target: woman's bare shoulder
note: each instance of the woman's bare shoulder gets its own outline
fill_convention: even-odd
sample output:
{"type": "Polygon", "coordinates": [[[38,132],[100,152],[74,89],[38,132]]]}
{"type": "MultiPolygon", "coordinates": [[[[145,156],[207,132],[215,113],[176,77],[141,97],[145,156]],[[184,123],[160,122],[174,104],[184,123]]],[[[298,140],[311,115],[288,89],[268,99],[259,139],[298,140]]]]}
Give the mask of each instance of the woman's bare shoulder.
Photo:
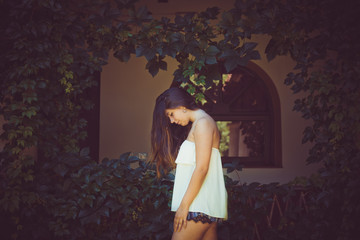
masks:
{"type": "Polygon", "coordinates": [[[204,116],[202,117],[196,121],[196,125],[194,127],[195,129],[193,130],[198,131],[207,131],[216,129],[216,122],[209,116],[204,116]]]}
{"type": "Polygon", "coordinates": [[[193,141],[195,140],[195,135],[208,135],[208,134],[212,135],[212,134],[217,132],[218,131],[216,123],[211,116],[207,115],[205,115],[194,122],[191,130],[188,137],[188,140],[193,141]]]}

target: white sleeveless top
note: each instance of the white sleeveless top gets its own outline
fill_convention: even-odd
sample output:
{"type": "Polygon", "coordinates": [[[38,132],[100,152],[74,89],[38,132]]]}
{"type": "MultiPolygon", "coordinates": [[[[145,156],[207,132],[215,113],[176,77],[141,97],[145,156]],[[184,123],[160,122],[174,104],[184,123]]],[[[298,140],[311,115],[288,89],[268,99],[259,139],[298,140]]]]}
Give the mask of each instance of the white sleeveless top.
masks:
{"type": "MultiPolygon", "coordinates": [[[[197,195],[190,206],[189,212],[199,212],[204,213],[212,217],[227,219],[227,193],[225,187],[223,172],[222,170],[221,157],[219,150],[213,147],[209,165],[208,172],[198,194],[197,195]]],[[[186,139],[182,144],[175,162],[177,164],[172,198],[171,211],[177,211],[178,208],[186,191],[195,168],[196,164],[195,143],[186,139]]]]}

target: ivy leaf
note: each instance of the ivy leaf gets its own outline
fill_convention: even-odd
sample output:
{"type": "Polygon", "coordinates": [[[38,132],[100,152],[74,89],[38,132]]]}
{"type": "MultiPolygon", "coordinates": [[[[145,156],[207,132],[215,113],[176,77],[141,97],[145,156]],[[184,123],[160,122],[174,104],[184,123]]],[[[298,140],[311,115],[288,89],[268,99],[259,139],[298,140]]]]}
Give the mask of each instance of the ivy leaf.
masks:
{"type": "Polygon", "coordinates": [[[226,49],[219,57],[225,60],[224,65],[227,73],[231,72],[232,70],[236,68],[238,63],[239,55],[234,49],[226,49]]]}
{"type": "Polygon", "coordinates": [[[236,159],[232,161],[233,166],[236,170],[241,171],[242,171],[243,166],[242,165],[239,160],[236,159]]]}
{"type": "Polygon", "coordinates": [[[179,15],[176,15],[175,20],[175,24],[179,26],[180,27],[184,27],[182,26],[186,25],[186,21],[184,17],[179,15]]]}
{"type": "Polygon", "coordinates": [[[220,58],[235,57],[239,56],[237,52],[233,49],[225,49],[221,55],[219,56],[220,58]]]}
{"type": "Polygon", "coordinates": [[[201,50],[200,52],[199,46],[199,42],[196,40],[194,39],[187,42],[185,49],[185,50],[187,53],[191,53],[193,55],[197,57],[200,56],[201,50]]]}
{"type": "Polygon", "coordinates": [[[120,9],[125,8],[129,8],[136,2],[133,0],[117,0],[116,2],[119,8],[120,9]]]}
{"type": "Polygon", "coordinates": [[[143,54],[147,60],[148,61],[149,61],[155,58],[156,54],[156,49],[152,48],[147,48],[143,50],[143,54]]]}
{"type": "Polygon", "coordinates": [[[230,173],[234,171],[236,169],[232,167],[226,167],[227,169],[227,173],[230,173]]]}
{"type": "Polygon", "coordinates": [[[175,58],[177,53],[177,50],[176,49],[169,46],[164,46],[163,51],[163,55],[167,55],[173,58],[175,58]]]}
{"type": "Polygon", "coordinates": [[[200,15],[201,16],[208,19],[212,19],[212,20],[217,18],[217,14],[218,15],[220,11],[218,7],[214,7],[210,8],[207,8],[205,12],[201,12],[200,15]]]}
{"type": "Polygon", "coordinates": [[[205,63],[208,64],[213,64],[217,63],[217,60],[215,56],[221,51],[215,46],[212,45],[208,47],[205,52],[206,57],[205,58],[205,63]]]}
{"type": "Polygon", "coordinates": [[[121,61],[122,62],[128,62],[128,61],[130,58],[130,51],[124,49],[120,49],[122,50],[119,50],[114,53],[114,57],[115,57],[121,61]]]}
{"type": "Polygon", "coordinates": [[[258,51],[254,50],[250,52],[249,52],[244,56],[238,59],[238,64],[242,66],[246,66],[248,62],[248,61],[252,60],[256,60],[260,59],[260,55],[258,51]]]}
{"type": "Polygon", "coordinates": [[[144,55],[144,51],[146,50],[146,47],[142,45],[138,46],[135,50],[136,57],[139,57],[144,55]]]}
{"type": "Polygon", "coordinates": [[[148,10],[146,6],[141,6],[136,13],[136,18],[139,20],[147,22],[148,21],[152,19],[152,17],[148,10]]]}
{"type": "Polygon", "coordinates": [[[64,177],[66,173],[67,173],[69,169],[68,168],[65,164],[60,163],[59,165],[58,163],[54,169],[55,173],[59,174],[60,176],[64,177]]]}
{"type": "Polygon", "coordinates": [[[177,32],[170,34],[170,40],[169,47],[172,49],[174,49],[179,52],[180,51],[181,51],[185,44],[184,45],[185,38],[183,34],[177,32]]]}
{"type": "Polygon", "coordinates": [[[165,70],[163,71],[167,71],[167,62],[161,60],[160,62],[159,60],[159,65],[160,69],[165,70]]]}
{"type": "Polygon", "coordinates": [[[246,42],[248,43],[243,43],[245,44],[241,47],[241,51],[240,54],[246,53],[254,49],[257,45],[257,43],[253,42],[246,42]]]}
{"type": "Polygon", "coordinates": [[[230,57],[226,58],[224,65],[227,73],[231,72],[233,70],[237,67],[238,63],[238,58],[240,57],[230,57]]]}
{"type": "Polygon", "coordinates": [[[216,46],[212,45],[208,47],[205,52],[207,56],[214,56],[220,52],[220,51],[216,46]]]}
{"type": "Polygon", "coordinates": [[[159,71],[159,69],[160,67],[158,62],[156,61],[150,61],[146,64],[146,68],[152,76],[152,77],[156,76],[159,71]]]}
{"type": "Polygon", "coordinates": [[[175,33],[172,33],[170,37],[172,43],[173,42],[177,42],[182,41],[180,42],[184,41],[184,35],[178,32],[173,32],[175,33]]]}
{"type": "Polygon", "coordinates": [[[120,161],[125,162],[129,157],[131,153],[132,152],[128,152],[121,154],[120,159],[120,161]]]}
{"type": "Polygon", "coordinates": [[[209,57],[206,57],[205,62],[206,64],[210,64],[210,65],[218,63],[217,62],[217,61],[216,57],[210,56],[212,57],[207,56],[209,57]]]}
{"type": "Polygon", "coordinates": [[[81,149],[80,153],[80,157],[88,157],[90,152],[90,151],[89,147],[88,147],[81,149]]]}
{"type": "Polygon", "coordinates": [[[273,39],[271,39],[266,47],[265,51],[267,58],[267,59],[269,62],[275,58],[277,54],[276,45],[275,40],[273,39]]]}
{"type": "Polygon", "coordinates": [[[238,37],[233,37],[233,39],[232,37],[230,41],[231,43],[232,44],[235,46],[238,46],[240,42],[240,41],[238,37]]]}

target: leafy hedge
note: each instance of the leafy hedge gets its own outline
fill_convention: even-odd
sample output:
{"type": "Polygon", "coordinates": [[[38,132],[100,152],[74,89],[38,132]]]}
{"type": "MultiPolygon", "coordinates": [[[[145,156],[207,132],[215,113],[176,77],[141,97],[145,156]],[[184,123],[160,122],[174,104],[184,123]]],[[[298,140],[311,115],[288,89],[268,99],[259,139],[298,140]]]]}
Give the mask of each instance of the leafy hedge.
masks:
{"type": "MultiPolygon", "coordinates": [[[[1,215],[1,221],[8,227],[2,235],[6,239],[10,239],[10,235],[16,232],[15,239],[151,239],[170,239],[172,232],[172,223],[174,215],[170,211],[170,205],[174,175],[170,174],[161,180],[157,180],[155,170],[145,164],[143,160],[128,153],[123,154],[119,159],[105,159],[99,164],[95,162],[89,162],[87,149],[83,149],[77,158],[65,160],[62,170],[47,168],[42,170],[43,174],[33,181],[32,187],[37,190],[37,203],[30,206],[21,206],[20,218],[14,223],[10,223],[7,215],[1,215]]],[[[251,239],[257,229],[262,239],[308,239],[312,231],[305,231],[300,236],[298,231],[312,228],[311,214],[306,214],[305,207],[298,204],[299,192],[291,185],[268,184],[262,185],[257,183],[238,185],[236,181],[226,178],[226,183],[229,196],[229,220],[219,226],[219,239],[251,239]],[[282,205],[289,199],[287,210],[282,206],[283,216],[277,216],[277,220],[272,220],[272,227],[268,228],[266,220],[270,213],[275,194],[282,205]]],[[[313,186],[306,186],[302,190],[312,195],[307,197],[307,207],[311,208],[314,204],[313,196],[316,192],[313,186]]],[[[275,206],[273,219],[278,210],[275,206]]]]}
{"type": "Polygon", "coordinates": [[[44,166],[45,169],[40,169],[36,179],[32,182],[32,188],[36,190],[37,194],[36,204],[21,206],[20,216],[17,222],[11,224],[6,216],[2,215],[2,222],[10,226],[7,237],[17,228],[15,239],[145,239],[150,239],[156,236],[160,239],[168,239],[171,215],[168,205],[172,187],[170,179],[165,179],[157,182],[155,172],[147,169],[142,161],[128,153],[124,154],[118,159],[110,160],[106,159],[100,164],[89,161],[87,155],[88,151],[84,148],[76,159],[70,158],[63,162],[63,169],[54,169],[49,166],[44,166]],[[141,164],[133,169],[133,164],[141,164]]]}
{"type": "Polygon", "coordinates": [[[318,212],[314,225],[318,235],[316,239],[352,239],[359,234],[360,222],[353,219],[360,219],[360,209],[358,203],[360,199],[360,179],[358,175],[360,168],[360,83],[359,79],[360,67],[360,44],[358,40],[359,28],[355,23],[360,21],[358,1],[350,0],[343,3],[335,0],[323,1],[314,1],[310,0],[298,1],[237,1],[237,9],[242,13],[251,17],[251,21],[244,24],[243,28],[252,29],[252,33],[268,34],[271,38],[265,50],[269,61],[280,55],[290,56],[297,64],[283,82],[290,87],[294,94],[301,93],[305,95],[295,101],[294,110],[300,112],[303,118],[310,120],[309,126],[304,129],[303,143],[310,142],[312,146],[306,163],[321,163],[323,168],[319,171],[324,183],[322,189],[322,197],[324,204],[319,204],[318,208],[322,210],[318,212]]]}
{"type": "MultiPolygon", "coordinates": [[[[161,69],[166,70],[165,56],[174,58],[180,63],[179,70],[174,73],[174,79],[183,82],[188,82],[188,91],[195,93],[195,85],[200,86],[205,82],[209,83],[216,78],[204,77],[211,65],[217,63],[216,55],[222,53],[228,67],[234,68],[239,64],[244,65],[248,60],[258,58],[258,53],[254,49],[256,44],[246,43],[244,39],[233,44],[229,44],[230,39],[224,39],[219,45],[215,40],[219,33],[215,27],[209,24],[210,20],[216,19],[219,12],[218,8],[211,8],[197,14],[188,14],[176,17],[175,22],[165,17],[160,20],[153,19],[145,6],[135,7],[135,0],[116,0],[111,3],[106,0],[5,0],[0,2],[1,55],[0,60],[0,113],[5,121],[1,138],[5,145],[0,154],[0,206],[4,224],[14,233],[13,238],[23,238],[30,235],[34,238],[68,236],[71,232],[75,237],[81,235],[81,228],[71,231],[74,224],[71,219],[76,219],[80,213],[85,222],[87,212],[79,212],[85,205],[101,207],[102,201],[96,202],[91,194],[99,188],[89,190],[82,182],[94,184],[89,178],[89,172],[100,171],[95,163],[99,159],[89,159],[80,146],[87,136],[86,128],[87,120],[82,117],[83,113],[91,110],[94,106],[91,97],[86,95],[89,89],[98,87],[96,76],[106,62],[110,49],[120,61],[128,61],[131,55],[144,56],[148,62],[146,67],[153,76],[161,69]],[[189,80],[189,76],[199,73],[193,84],[189,80]],[[79,170],[86,177],[80,181],[77,176],[79,170]],[[84,188],[71,188],[77,183],[84,188]],[[32,149],[37,153],[27,154],[32,149]]],[[[203,96],[198,92],[197,99],[203,96]]]]}
{"type": "MultiPolygon", "coordinates": [[[[145,6],[134,7],[135,0],[114,0],[113,5],[106,0],[2,0],[0,4],[0,27],[2,35],[0,39],[0,114],[6,120],[1,138],[6,144],[0,155],[0,201],[1,223],[14,239],[59,239],[109,237],[128,238],[149,235],[162,237],[169,236],[168,189],[169,179],[161,183],[152,182],[152,172],[142,168],[130,169],[127,158],[99,163],[88,157],[88,150],[81,150],[80,146],[87,134],[86,129],[87,121],[80,115],[94,107],[91,98],[85,94],[88,89],[97,86],[95,75],[100,72],[111,49],[120,61],[128,61],[131,56],[145,57],[147,61],[146,69],[154,76],[161,70],[167,70],[166,57],[175,58],[180,64],[174,75],[174,81],[180,81],[199,101],[213,80],[220,79],[223,72],[229,72],[239,66],[245,66],[247,61],[259,58],[255,43],[249,42],[252,34],[264,34],[271,37],[265,52],[269,61],[280,55],[288,55],[298,64],[285,80],[294,93],[303,92],[305,96],[295,102],[294,109],[313,122],[304,131],[303,141],[314,143],[309,153],[308,163],[319,162],[324,166],[320,172],[321,186],[311,183],[310,214],[298,215],[294,209],[285,222],[279,229],[264,230],[267,238],[290,239],[352,239],[359,229],[358,222],[352,219],[359,219],[360,179],[358,175],[360,167],[360,100],[358,23],[359,18],[357,1],[317,0],[292,1],[272,0],[236,0],[233,8],[219,15],[219,9],[215,7],[196,14],[178,15],[172,22],[169,18],[153,19],[145,6]],[[146,201],[134,200],[144,186],[157,191],[150,191],[146,201]],[[165,225],[153,224],[145,214],[154,216],[151,209],[157,209],[156,221],[167,220],[165,225]],[[36,157],[26,154],[30,148],[37,149],[36,157]],[[126,230],[128,235],[116,236],[126,230]],[[216,20],[216,26],[209,23],[216,20]]],[[[251,236],[254,226],[249,217],[256,216],[255,221],[260,221],[273,192],[285,197],[293,195],[293,189],[286,185],[282,186],[253,184],[237,187],[230,185],[230,212],[240,211],[221,227],[222,235],[233,238],[251,236]],[[258,204],[249,210],[244,204],[244,196],[254,196],[258,204]]]]}
{"type": "MultiPolygon", "coordinates": [[[[338,207],[329,204],[329,196],[323,189],[326,183],[320,175],[315,174],[308,178],[302,177],[286,184],[280,185],[276,183],[266,184],[253,183],[233,186],[233,185],[228,186],[228,190],[230,194],[229,202],[230,218],[223,227],[231,233],[222,238],[224,239],[269,239],[273,240],[286,239],[304,240],[313,239],[336,239],[332,232],[328,230],[329,225],[324,225],[324,213],[333,214],[337,212],[338,207]]],[[[352,236],[348,239],[353,239],[352,236]]]]}

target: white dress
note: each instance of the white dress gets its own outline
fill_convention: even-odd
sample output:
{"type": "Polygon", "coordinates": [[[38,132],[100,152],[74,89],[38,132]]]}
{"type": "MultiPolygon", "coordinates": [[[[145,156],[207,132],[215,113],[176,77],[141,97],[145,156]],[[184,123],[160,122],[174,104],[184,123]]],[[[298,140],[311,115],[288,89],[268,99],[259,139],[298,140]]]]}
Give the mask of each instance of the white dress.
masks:
{"type": "MultiPolygon", "coordinates": [[[[213,147],[209,165],[208,172],[198,194],[197,195],[190,206],[189,212],[199,212],[204,213],[212,217],[227,219],[227,193],[225,187],[223,172],[222,170],[221,157],[219,150],[213,147]]],[[[178,208],[186,191],[191,178],[196,166],[195,142],[185,140],[182,144],[175,162],[177,164],[176,169],[172,200],[171,211],[177,211],[178,208]]]]}

